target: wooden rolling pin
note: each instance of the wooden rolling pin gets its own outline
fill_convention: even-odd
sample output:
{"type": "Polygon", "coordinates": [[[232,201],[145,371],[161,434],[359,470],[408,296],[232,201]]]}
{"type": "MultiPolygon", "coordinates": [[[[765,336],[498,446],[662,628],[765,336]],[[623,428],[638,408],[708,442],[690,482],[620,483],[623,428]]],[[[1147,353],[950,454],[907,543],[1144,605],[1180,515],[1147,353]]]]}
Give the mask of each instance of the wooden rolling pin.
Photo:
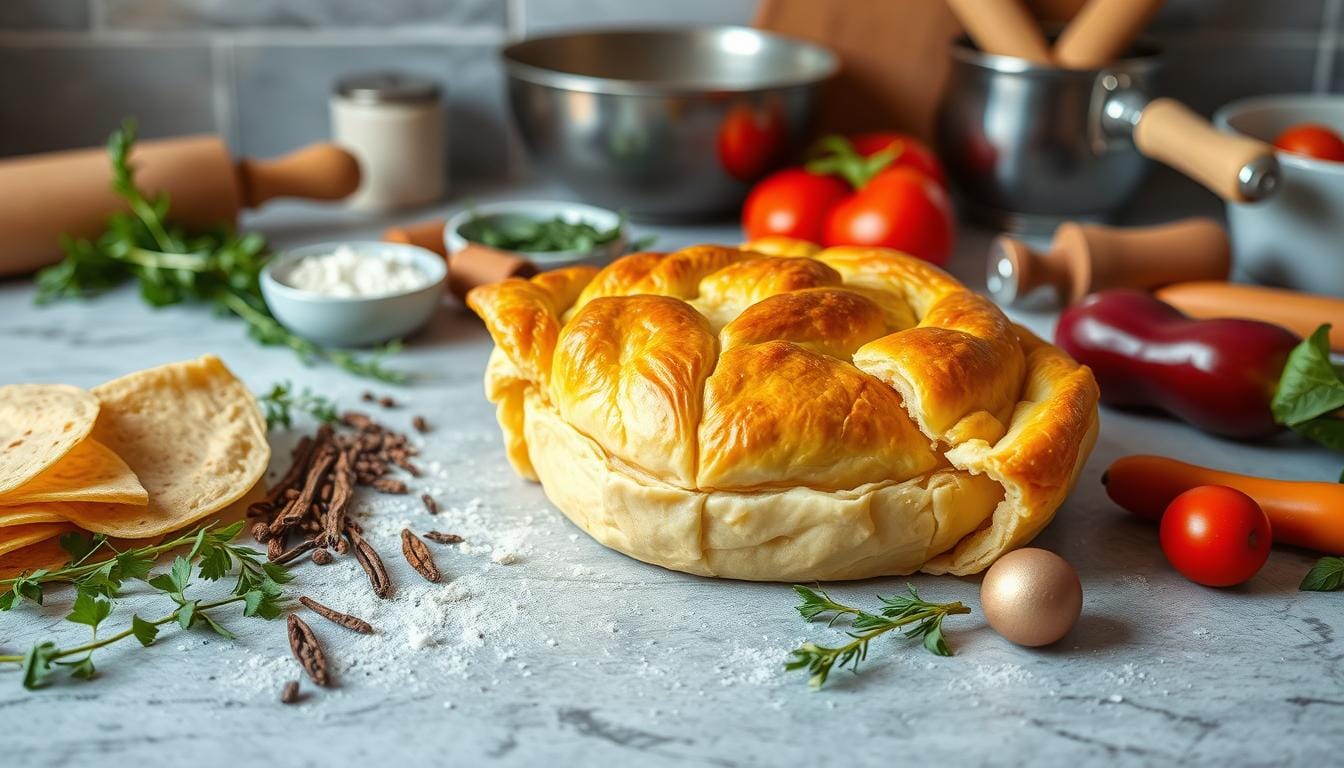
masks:
{"type": "Polygon", "coordinates": [[[1202,280],[1225,280],[1230,273],[1231,255],[1227,236],[1222,226],[1212,219],[1196,218],[1158,226],[1126,229],[1068,222],[1057,227],[1050,248],[1038,253],[1022,242],[1004,234],[994,240],[989,251],[987,282],[991,295],[1002,304],[1012,304],[1043,285],[1052,287],[1062,304],[1071,304],[1094,292],[1112,288],[1152,289],[1178,282],[1202,280]]]}
{"type": "MultiPolygon", "coordinates": [[[[233,161],[224,142],[216,135],[138,141],[131,155],[137,185],[151,197],[164,192],[170,197],[170,220],[193,232],[224,224],[234,224],[240,209],[255,207],[275,197],[296,197],[330,201],[350,195],[359,185],[359,166],[353,155],[332,144],[316,144],[277,159],[233,161]]],[[[25,273],[60,260],[59,236],[63,234],[93,239],[105,229],[107,216],[126,207],[111,189],[111,166],[104,149],[86,149],[0,159],[0,243],[0,276],[25,273]]]]}
{"type": "Polygon", "coordinates": [[[981,51],[992,54],[1016,57],[1041,64],[1052,64],[1052,56],[1050,48],[1040,27],[1028,9],[1018,0],[947,0],[947,4],[961,23],[970,38],[981,51]]]}
{"type": "Polygon", "coordinates": [[[1157,291],[1155,296],[1191,316],[1201,318],[1246,318],[1277,324],[1305,338],[1324,323],[1331,323],[1330,344],[1332,351],[1344,352],[1344,299],[1261,286],[1220,282],[1191,282],[1171,285],[1157,291]]]}
{"type": "Polygon", "coordinates": [[[1057,66],[1078,69],[1094,69],[1103,67],[1122,55],[1161,7],[1165,0],[1089,0],[1078,12],[1056,41],[1053,51],[1053,58],[1057,66]]]}

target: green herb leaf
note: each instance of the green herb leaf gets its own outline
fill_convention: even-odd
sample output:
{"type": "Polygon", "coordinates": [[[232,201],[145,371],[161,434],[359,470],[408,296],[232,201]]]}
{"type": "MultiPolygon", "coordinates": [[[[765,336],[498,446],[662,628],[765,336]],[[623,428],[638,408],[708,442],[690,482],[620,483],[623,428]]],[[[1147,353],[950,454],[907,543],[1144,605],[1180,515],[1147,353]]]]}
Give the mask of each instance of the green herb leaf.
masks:
{"type": "Polygon", "coordinates": [[[1329,334],[1331,325],[1325,324],[1294,348],[1287,359],[1281,379],[1271,405],[1276,420],[1290,427],[1344,407],[1344,385],[1330,361],[1329,334]]]}
{"type": "Polygon", "coordinates": [[[218,635],[231,640],[236,639],[236,636],[207,614],[202,613],[198,615],[210,629],[218,635]]]}
{"type": "Polygon", "coordinates": [[[1344,589],[1344,557],[1323,557],[1316,562],[1303,579],[1299,587],[1301,591],[1315,591],[1324,592],[1344,589]]]}
{"type": "Polygon", "coordinates": [[[288,428],[292,426],[294,412],[306,412],[321,423],[334,424],[340,420],[335,400],[314,394],[306,388],[296,395],[292,391],[290,381],[275,383],[269,392],[260,398],[265,414],[268,429],[279,427],[288,428]]]}
{"type": "Polygon", "coordinates": [[[180,607],[176,613],[178,622],[181,628],[186,629],[190,628],[197,616],[198,601],[186,601],[180,607]]]}
{"type": "Polygon", "coordinates": [[[884,605],[877,614],[834,602],[823,590],[794,585],[794,590],[804,601],[797,609],[807,622],[831,613],[831,626],[842,616],[852,616],[850,642],[842,646],[828,647],[809,642],[792,651],[785,665],[787,670],[806,669],[811,673],[809,683],[814,689],[823,686],[834,666],[847,667],[857,673],[860,662],[866,658],[870,642],[875,638],[890,631],[906,627],[904,634],[908,637],[921,639],[923,646],[933,654],[949,657],[953,652],[942,634],[941,625],[945,616],[969,613],[970,609],[959,602],[938,604],[922,600],[912,585],[908,585],[908,594],[877,598],[884,605]]]}
{"type": "Polygon", "coordinates": [[[87,625],[96,630],[97,626],[110,614],[112,603],[108,598],[80,588],[77,593],[70,612],[66,617],[66,620],[75,623],[87,625]]]}
{"type": "Polygon", "coordinates": [[[129,550],[118,555],[115,559],[117,572],[123,580],[130,579],[144,580],[149,574],[154,563],[154,558],[147,555],[141,550],[129,550]]]}
{"type": "Polygon", "coordinates": [[[33,646],[23,657],[21,664],[23,686],[31,690],[41,688],[48,684],[58,650],[55,644],[51,642],[43,642],[33,646]]]}
{"type": "Polygon", "coordinates": [[[77,563],[82,561],[105,542],[107,537],[101,534],[91,536],[87,536],[79,532],[73,532],[62,535],[59,539],[59,543],[62,549],[70,555],[71,562],[77,563]]]}
{"type": "Polygon", "coordinates": [[[142,646],[149,647],[155,640],[159,630],[155,624],[142,619],[137,615],[132,615],[132,626],[131,630],[134,637],[140,642],[142,646]]]}
{"type": "Polygon", "coordinates": [[[57,664],[70,668],[70,673],[73,678],[87,680],[92,679],[96,674],[96,669],[93,662],[91,653],[74,662],[57,662],[57,664]]]}

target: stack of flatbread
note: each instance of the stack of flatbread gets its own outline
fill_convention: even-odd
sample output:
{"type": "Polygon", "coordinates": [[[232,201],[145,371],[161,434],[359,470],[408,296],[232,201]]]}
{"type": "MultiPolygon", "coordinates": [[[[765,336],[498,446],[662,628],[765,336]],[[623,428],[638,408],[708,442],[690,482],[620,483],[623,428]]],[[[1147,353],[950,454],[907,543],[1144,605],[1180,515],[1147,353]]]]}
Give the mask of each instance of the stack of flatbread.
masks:
{"type": "Polygon", "coordinates": [[[259,483],[271,456],[263,418],[251,393],[216,357],[209,356],[193,361],[172,364],[127,375],[89,390],[61,384],[20,384],[0,387],[0,579],[36,569],[60,567],[68,557],[58,541],[62,535],[80,530],[108,535],[132,546],[199,522],[247,495],[259,483]]]}

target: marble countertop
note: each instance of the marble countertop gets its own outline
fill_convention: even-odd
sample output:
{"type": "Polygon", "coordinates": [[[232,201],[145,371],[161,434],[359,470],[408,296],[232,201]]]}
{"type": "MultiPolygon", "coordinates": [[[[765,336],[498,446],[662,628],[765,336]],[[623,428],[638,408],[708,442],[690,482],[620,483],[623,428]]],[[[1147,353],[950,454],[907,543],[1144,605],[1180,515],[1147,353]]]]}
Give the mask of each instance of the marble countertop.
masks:
{"type": "MultiPolygon", "coordinates": [[[[339,607],[357,605],[381,632],[365,639],[315,618],[311,622],[336,662],[339,687],[288,707],[277,702],[280,684],[300,676],[288,653],[283,624],[230,618],[238,641],[168,629],[149,650],[125,645],[99,652],[100,678],[88,683],[64,680],[40,692],[24,691],[15,672],[0,672],[0,710],[9,715],[3,763],[14,766],[241,764],[679,765],[878,764],[1331,764],[1344,754],[1344,597],[1295,589],[1313,556],[1277,548],[1262,572],[1244,587],[1213,591],[1187,582],[1164,563],[1153,526],[1132,519],[1108,502],[1097,479],[1110,460],[1132,452],[1160,452],[1222,467],[1290,478],[1334,478],[1344,458],[1288,439],[1257,447],[1219,441],[1167,420],[1104,411],[1101,435],[1075,492],[1036,544],[1060,552],[1079,570],[1085,589],[1084,615],[1074,631],[1055,647],[1031,651],[1003,642],[976,613],[945,625],[958,655],[941,659],[900,641],[877,641],[860,676],[837,672],[823,691],[811,692],[802,674],[781,669],[788,650],[804,640],[834,641],[840,633],[800,621],[788,586],[716,581],[660,570],[606,550],[579,532],[532,486],[511,474],[480,380],[491,342],[478,321],[450,304],[394,361],[416,375],[412,386],[390,390],[402,406],[379,417],[398,425],[421,413],[435,426],[423,439],[424,489],[445,509],[432,520],[413,498],[364,501],[373,543],[386,553],[399,592],[392,602],[368,606],[360,572],[348,557],[324,569],[303,565],[295,587],[339,607]],[[462,532],[468,545],[434,550],[453,583],[429,586],[400,561],[395,536],[404,524],[462,532]]],[[[369,384],[328,367],[303,367],[287,351],[257,347],[237,323],[197,308],[148,309],[129,288],[86,302],[35,308],[29,283],[0,282],[0,381],[94,384],[135,369],[215,352],[256,391],[285,378],[354,406],[369,384]]],[[[247,220],[278,245],[376,235],[386,221],[312,207],[283,204],[247,220]]],[[[0,616],[0,647],[20,650],[41,639],[80,640],[83,628],[62,621],[60,593],[46,609],[28,606],[0,616]]],[[[835,597],[862,602],[914,583],[927,598],[977,604],[978,580],[917,576],[834,585],[835,597]]],[[[740,239],[735,225],[639,228],[659,235],[659,247],[740,239]]],[[[979,286],[986,233],[964,229],[952,271],[979,286]]],[[[127,621],[132,610],[163,612],[154,594],[129,595],[110,621],[127,621]]],[[[1052,331],[1052,313],[1013,313],[1041,335],[1052,331]]],[[[276,466],[293,436],[279,435],[276,466]]],[[[486,190],[477,200],[510,194],[486,190]]]]}

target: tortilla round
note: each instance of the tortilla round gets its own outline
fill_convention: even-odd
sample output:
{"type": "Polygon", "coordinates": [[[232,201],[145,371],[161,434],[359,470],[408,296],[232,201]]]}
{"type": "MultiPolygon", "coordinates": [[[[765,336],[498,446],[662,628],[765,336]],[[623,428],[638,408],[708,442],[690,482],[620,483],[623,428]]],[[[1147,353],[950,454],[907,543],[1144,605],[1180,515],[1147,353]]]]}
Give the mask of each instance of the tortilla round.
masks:
{"type": "Polygon", "coordinates": [[[37,502],[72,501],[95,501],[112,503],[145,505],[148,500],[148,493],[124,460],[97,440],[90,438],[82,441],[57,463],[23,485],[7,493],[0,494],[0,509],[37,502]]]}
{"type": "Polygon", "coordinates": [[[67,522],[68,512],[68,504],[60,502],[18,505],[11,507],[0,507],[0,529],[17,526],[41,523],[67,522]]]}
{"type": "Polygon", "coordinates": [[[57,463],[89,435],[99,412],[99,402],[92,394],[76,387],[65,385],[20,384],[0,387],[0,494],[5,494],[26,484],[57,463]]]}
{"type": "Polygon", "coordinates": [[[263,475],[270,457],[264,421],[251,392],[213,355],[194,361],[171,364],[128,375],[92,389],[102,407],[91,435],[124,459],[149,494],[145,505],[79,502],[68,505],[66,519],[87,530],[125,538],[147,538],[182,528],[224,508],[247,493],[263,475]]]}
{"type": "Polygon", "coordinates": [[[69,554],[60,546],[59,537],[52,537],[38,543],[29,545],[0,555],[0,579],[7,579],[40,569],[53,570],[63,566],[69,559],[69,554]]]}
{"type": "Polygon", "coordinates": [[[8,553],[50,539],[54,539],[65,533],[75,530],[73,526],[65,523],[44,523],[9,527],[0,530],[0,556],[8,553]]]}

